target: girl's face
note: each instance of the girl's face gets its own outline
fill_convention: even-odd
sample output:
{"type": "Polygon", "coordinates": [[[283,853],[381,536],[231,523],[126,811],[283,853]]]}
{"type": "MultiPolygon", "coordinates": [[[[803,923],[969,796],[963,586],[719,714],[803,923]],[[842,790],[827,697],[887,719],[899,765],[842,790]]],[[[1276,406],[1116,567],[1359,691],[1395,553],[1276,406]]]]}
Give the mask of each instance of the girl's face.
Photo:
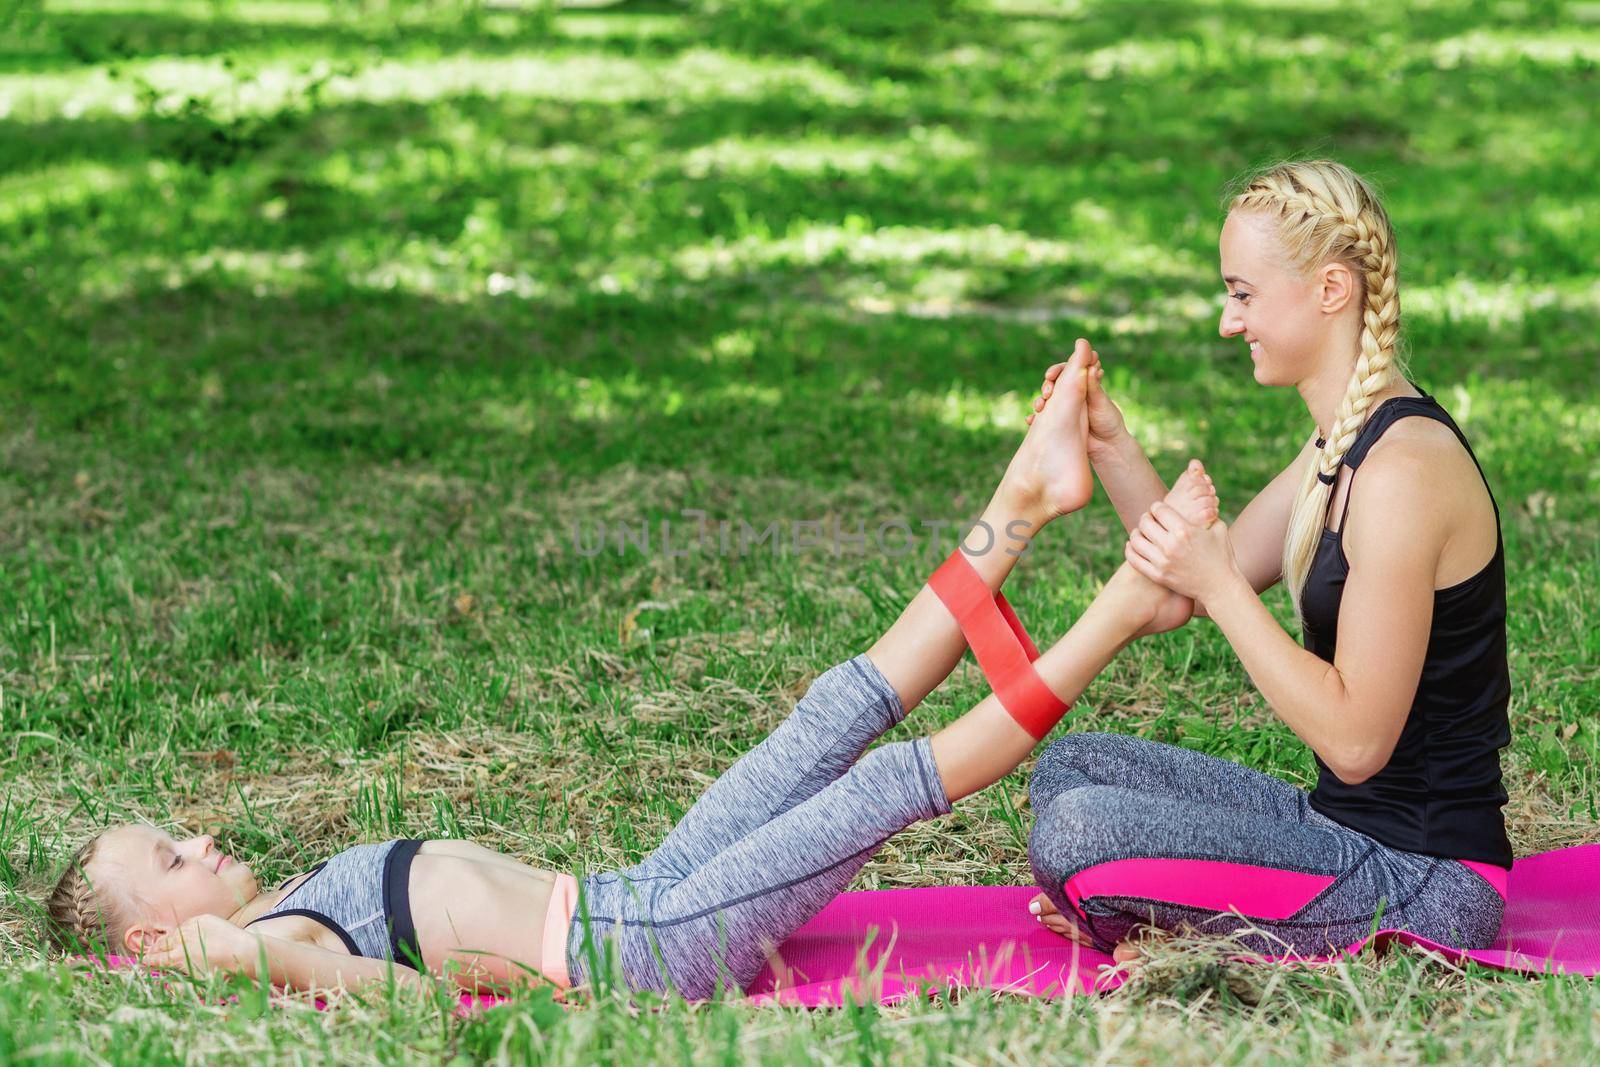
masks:
{"type": "Polygon", "coordinates": [[[141,905],[128,936],[128,949],[138,949],[142,931],[155,937],[200,914],[213,914],[228,917],[259,894],[259,886],[250,865],[235,860],[218,850],[210,834],[178,841],[151,826],[129,825],[106,832],[87,871],[92,883],[97,873],[111,877],[141,905]]]}
{"type": "Polygon", "coordinates": [[[1248,343],[1255,379],[1261,385],[1293,386],[1312,378],[1321,369],[1338,315],[1331,314],[1324,272],[1306,279],[1291,263],[1271,219],[1258,213],[1235,211],[1228,215],[1220,237],[1221,270],[1227,291],[1218,331],[1225,338],[1238,336],[1248,343]]]}

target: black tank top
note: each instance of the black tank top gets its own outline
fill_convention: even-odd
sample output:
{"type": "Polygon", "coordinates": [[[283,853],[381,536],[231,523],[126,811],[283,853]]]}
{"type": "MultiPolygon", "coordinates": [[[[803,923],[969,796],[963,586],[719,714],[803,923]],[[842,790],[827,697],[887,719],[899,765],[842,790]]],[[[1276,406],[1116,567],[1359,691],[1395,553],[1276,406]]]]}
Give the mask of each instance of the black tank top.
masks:
{"type": "MultiPolygon", "coordinates": [[[[1403,851],[1511,867],[1512,856],[1501,809],[1508,799],[1503,787],[1499,753],[1510,741],[1504,549],[1496,503],[1497,545],[1493,558],[1478,574],[1452,587],[1435,591],[1433,617],[1417,693],[1390,761],[1381,771],[1358,785],[1345,784],[1317,756],[1318,782],[1309,800],[1313,808],[1332,819],[1403,851]]],[[[1350,569],[1342,546],[1343,518],[1336,533],[1324,529],[1301,598],[1305,647],[1327,662],[1334,661],[1342,591],[1350,569]]],[[[1344,506],[1346,518],[1357,469],[1371,447],[1392,424],[1411,415],[1432,418],[1451,428],[1477,466],[1478,462],[1460,429],[1432,396],[1390,398],[1371,414],[1342,462],[1352,470],[1344,506]]]]}

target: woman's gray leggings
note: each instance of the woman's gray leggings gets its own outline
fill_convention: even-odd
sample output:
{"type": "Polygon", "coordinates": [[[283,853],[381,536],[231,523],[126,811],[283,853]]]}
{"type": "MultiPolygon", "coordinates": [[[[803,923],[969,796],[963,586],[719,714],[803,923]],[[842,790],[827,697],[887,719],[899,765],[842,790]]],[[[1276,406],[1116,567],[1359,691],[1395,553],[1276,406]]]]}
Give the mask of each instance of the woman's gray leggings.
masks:
{"type": "Polygon", "coordinates": [[[894,689],[864,654],[820,674],[784,722],[712,784],[646,861],[628,870],[590,876],[580,883],[580,905],[568,938],[567,965],[575,985],[587,979],[593,948],[613,938],[624,983],[634,990],[673,990],[690,999],[704,999],[723,989],[742,989],[760,972],[772,949],[837,896],[886,839],[910,824],[951,810],[926,739],[885,744],[863,757],[868,745],[905,716],[894,689]]]}
{"type": "Polygon", "coordinates": [[[1036,880],[1063,915],[1075,920],[1107,951],[1139,925],[1239,935],[1247,950],[1272,955],[1323,956],[1344,949],[1379,928],[1403,928],[1441,943],[1468,948],[1491,946],[1501,923],[1504,901],[1485,879],[1458,861],[1395,850],[1310,808],[1306,793],[1274,777],[1215,757],[1131,736],[1111,734],[1067,734],[1042,753],[1031,780],[1030,800],[1035,816],[1029,851],[1036,880]]]}

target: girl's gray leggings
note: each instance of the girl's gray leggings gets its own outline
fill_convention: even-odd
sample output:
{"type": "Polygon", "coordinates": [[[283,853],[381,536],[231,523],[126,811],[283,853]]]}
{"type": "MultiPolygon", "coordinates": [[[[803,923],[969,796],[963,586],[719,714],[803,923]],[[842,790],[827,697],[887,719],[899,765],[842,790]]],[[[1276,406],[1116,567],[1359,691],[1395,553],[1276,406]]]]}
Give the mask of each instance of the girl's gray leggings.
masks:
{"type": "Polygon", "coordinates": [[[784,722],[712,784],[647,860],[628,870],[590,876],[580,883],[580,905],[568,938],[567,967],[575,985],[587,979],[594,948],[613,938],[623,982],[634,990],[673,990],[690,999],[704,999],[723,989],[741,990],[759,973],[772,949],[840,893],[885,840],[910,824],[951,810],[926,739],[885,744],[863,757],[868,745],[905,716],[894,689],[864,654],[820,674],[784,722]]]}
{"type": "Polygon", "coordinates": [[[1324,956],[1342,950],[1380,927],[1406,929],[1438,942],[1468,949],[1492,945],[1503,916],[1503,899],[1484,878],[1458,861],[1392,849],[1311,809],[1306,793],[1274,777],[1218,758],[1135,737],[1112,734],[1067,734],[1042,753],[1031,779],[1030,801],[1035,817],[1029,852],[1037,882],[1058,908],[1107,951],[1139,925],[1239,935],[1247,950],[1272,955],[1324,956]]]}

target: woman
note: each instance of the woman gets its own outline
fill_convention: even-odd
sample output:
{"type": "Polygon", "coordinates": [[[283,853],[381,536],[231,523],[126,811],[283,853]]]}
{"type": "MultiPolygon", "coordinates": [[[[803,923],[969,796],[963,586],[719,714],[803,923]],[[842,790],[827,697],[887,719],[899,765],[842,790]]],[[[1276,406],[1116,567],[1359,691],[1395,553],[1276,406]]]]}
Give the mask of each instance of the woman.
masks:
{"type": "MultiPolygon", "coordinates": [[[[633,990],[668,989],[696,999],[751,982],[777,945],[840,892],[887,838],[917,820],[934,817],[1013,770],[1096,673],[1133,637],[1187,619],[1189,605],[1124,565],[1065,636],[1031,665],[1053,717],[1024,721],[1002,691],[930,737],[867,748],[944,680],[968,647],[962,626],[932,584],[920,590],[896,621],[865,653],[821,673],[784,723],[715,782],[640,866],[584,878],[534,868],[465,841],[397,841],[354,846],[274,889],[262,890],[249,866],[222,853],[209,835],[177,841],[150,826],[132,825],[108,829],[79,850],[46,903],[54,934],[67,946],[99,944],[158,966],[239,972],[292,989],[319,989],[439,973],[471,991],[538,979],[564,988],[591,978],[600,938],[615,939],[622,981],[633,990]]],[[[1021,553],[995,533],[1029,533],[1086,503],[1093,487],[1086,450],[1085,393],[1090,349],[1081,341],[1048,413],[1034,420],[983,516],[950,562],[991,612],[1000,586],[1021,553]]],[[[1199,472],[1180,481],[1166,500],[1197,525],[1215,520],[1215,493],[1199,472]]]]}
{"type": "MultiPolygon", "coordinates": [[[[1232,201],[1220,239],[1221,273],[1228,290],[1219,333],[1246,341],[1258,384],[1296,387],[1317,429],[1293,461],[1228,525],[1198,528],[1159,502],[1163,486],[1102,389],[1098,360],[1089,374],[1090,461],[1130,533],[1125,557],[1141,574],[1188,598],[1221,628],[1270,707],[1314,751],[1319,779],[1309,795],[1267,775],[1196,753],[1131,737],[1065,736],[1043,754],[1033,776],[1031,857],[1043,894],[1032,907],[1052,930],[1132,959],[1131,934],[1138,925],[1244,935],[1260,952],[1323,955],[1355,943],[1380,923],[1467,948],[1492,944],[1501,920],[1511,849],[1505,832],[1499,750],[1509,742],[1504,560],[1496,505],[1464,436],[1435,400],[1415,388],[1400,370],[1396,243],[1387,215],[1368,184],[1340,164],[1323,161],[1277,165],[1254,179],[1232,201]],[[1288,586],[1305,633],[1303,649],[1275,622],[1258,595],[1280,579],[1288,586]]],[[[1035,409],[1048,410],[1054,367],[1035,409]]]]}

